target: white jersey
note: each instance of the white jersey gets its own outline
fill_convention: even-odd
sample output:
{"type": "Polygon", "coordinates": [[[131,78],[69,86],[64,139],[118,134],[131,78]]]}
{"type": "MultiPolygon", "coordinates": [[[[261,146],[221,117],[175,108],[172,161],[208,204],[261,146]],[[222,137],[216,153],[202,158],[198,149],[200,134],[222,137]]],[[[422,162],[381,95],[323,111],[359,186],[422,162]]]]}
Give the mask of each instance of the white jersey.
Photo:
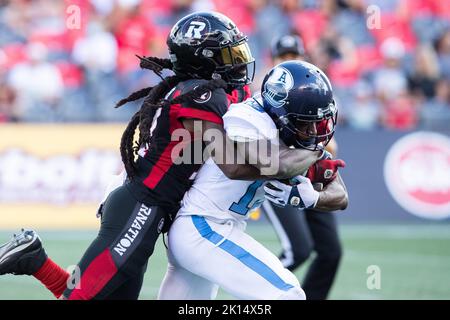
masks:
{"type": "MultiPolygon", "coordinates": [[[[249,214],[252,209],[257,208],[264,200],[263,180],[252,181],[232,180],[227,178],[212,159],[208,159],[202,166],[197,175],[192,186],[185,194],[183,199],[181,208],[177,215],[193,215],[206,216],[218,219],[228,219],[232,218],[240,220],[246,220],[249,214]]],[[[223,116],[224,126],[228,136],[235,141],[252,141],[262,139],[273,139],[276,132],[276,126],[270,117],[263,110],[260,104],[251,98],[241,103],[231,105],[229,111],[223,116]]]]}
{"type": "MultiPolygon", "coordinates": [[[[200,169],[192,187],[185,194],[181,208],[168,234],[168,268],[158,295],[158,299],[212,299],[216,297],[219,286],[237,299],[249,299],[253,300],[266,299],[305,299],[305,294],[294,274],[284,267],[279,259],[274,254],[245,232],[245,220],[252,209],[264,201],[263,181],[241,181],[228,179],[212,160],[208,160],[200,169]]],[[[270,133],[276,132],[275,124],[254,100],[250,99],[242,103],[233,105],[224,116],[224,126],[228,136],[237,141],[246,141],[258,139],[271,139],[270,133]]]]}

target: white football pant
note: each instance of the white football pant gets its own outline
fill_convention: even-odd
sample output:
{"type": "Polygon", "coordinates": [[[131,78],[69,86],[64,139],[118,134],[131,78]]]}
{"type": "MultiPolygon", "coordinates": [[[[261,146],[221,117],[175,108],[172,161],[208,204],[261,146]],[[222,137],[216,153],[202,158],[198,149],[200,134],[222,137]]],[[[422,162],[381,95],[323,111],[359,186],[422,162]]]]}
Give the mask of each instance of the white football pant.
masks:
{"type": "Polygon", "coordinates": [[[243,225],[234,220],[224,220],[216,222],[202,216],[178,216],[171,227],[168,237],[168,249],[169,263],[167,271],[159,292],[158,299],[182,300],[187,299],[215,299],[219,287],[238,299],[262,300],[289,299],[301,300],[305,299],[305,294],[294,274],[284,267],[277,257],[249,235],[245,233],[243,225]]]}

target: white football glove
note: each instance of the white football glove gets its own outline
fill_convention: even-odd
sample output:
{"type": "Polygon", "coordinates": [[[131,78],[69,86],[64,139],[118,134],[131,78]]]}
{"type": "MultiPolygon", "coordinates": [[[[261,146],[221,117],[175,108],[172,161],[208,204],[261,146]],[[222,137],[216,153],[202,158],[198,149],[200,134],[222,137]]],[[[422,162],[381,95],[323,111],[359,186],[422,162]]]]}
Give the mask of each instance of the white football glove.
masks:
{"type": "Polygon", "coordinates": [[[298,208],[314,208],[316,205],[319,197],[319,193],[313,187],[310,180],[303,176],[298,176],[294,179],[299,183],[294,186],[287,185],[277,180],[271,181],[264,186],[265,194],[266,199],[267,199],[276,205],[283,207],[287,205],[298,208]]]}

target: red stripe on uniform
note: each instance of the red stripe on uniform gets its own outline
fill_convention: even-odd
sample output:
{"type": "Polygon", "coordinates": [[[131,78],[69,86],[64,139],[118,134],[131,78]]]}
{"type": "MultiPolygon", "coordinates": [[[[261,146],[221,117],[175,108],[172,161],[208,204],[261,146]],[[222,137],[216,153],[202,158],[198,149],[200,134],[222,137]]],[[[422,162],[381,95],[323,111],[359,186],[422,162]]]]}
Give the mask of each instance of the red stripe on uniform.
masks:
{"type": "Polygon", "coordinates": [[[105,249],[101,254],[94,259],[83,273],[79,283],[79,288],[74,289],[68,298],[70,300],[89,300],[96,296],[101,291],[117,272],[117,268],[110,253],[109,249],[105,249]]]}
{"type": "MultiPolygon", "coordinates": [[[[158,160],[152,168],[148,176],[144,179],[143,184],[152,189],[155,188],[160,181],[173,164],[171,154],[173,149],[180,141],[170,141],[169,143],[160,156],[158,160]]],[[[181,107],[181,104],[175,104],[170,106],[169,115],[169,132],[171,135],[175,129],[184,128],[177,116],[181,107]]]]}
{"type": "Polygon", "coordinates": [[[152,189],[155,188],[165,174],[170,168],[173,164],[171,157],[172,150],[175,145],[179,143],[178,141],[171,141],[167,147],[164,150],[156,164],[152,168],[150,173],[143,182],[147,187],[152,189]]]}

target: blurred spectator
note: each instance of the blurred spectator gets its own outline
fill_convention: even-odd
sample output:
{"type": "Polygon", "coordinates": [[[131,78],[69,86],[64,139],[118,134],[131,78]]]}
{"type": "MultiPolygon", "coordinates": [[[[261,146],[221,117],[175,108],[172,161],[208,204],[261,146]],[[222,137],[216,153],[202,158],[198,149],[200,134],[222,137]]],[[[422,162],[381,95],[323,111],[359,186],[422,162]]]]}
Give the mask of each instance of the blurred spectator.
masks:
{"type": "Polygon", "coordinates": [[[386,102],[390,101],[407,91],[407,79],[401,64],[403,58],[405,54],[405,49],[401,40],[397,38],[387,38],[382,44],[380,49],[384,60],[384,65],[379,70],[375,71],[373,82],[374,82],[375,93],[381,101],[386,102]]]}
{"type": "Polygon", "coordinates": [[[118,71],[122,73],[127,73],[136,69],[136,63],[135,54],[141,55],[148,55],[152,54],[152,46],[157,39],[156,34],[156,29],[152,22],[139,9],[141,0],[118,0],[118,5],[109,17],[108,21],[117,39],[118,47],[118,71]]]}
{"type": "MultiPolygon", "coordinates": [[[[334,45],[336,46],[331,50],[335,50],[335,56],[332,60],[327,70],[329,75],[333,80],[334,84],[342,88],[348,88],[356,83],[360,75],[357,52],[354,43],[349,39],[345,37],[341,37],[336,34],[332,37],[335,39],[334,45]]],[[[331,31],[329,35],[334,35],[331,31]]],[[[332,54],[330,51],[330,55],[332,54]]]]}
{"type": "Polygon", "coordinates": [[[98,14],[102,16],[106,16],[110,14],[113,10],[115,5],[116,0],[90,0],[91,5],[95,8],[95,10],[98,14]]]}
{"type": "Polygon", "coordinates": [[[7,122],[17,121],[17,117],[14,113],[16,112],[16,101],[17,103],[16,95],[13,89],[4,82],[0,82],[0,123],[7,122]]]}
{"type": "Polygon", "coordinates": [[[363,5],[362,1],[354,1],[337,1],[343,6],[343,10],[337,11],[333,18],[332,22],[338,32],[343,36],[352,40],[353,43],[357,46],[370,44],[374,44],[374,40],[368,29],[366,25],[367,21],[366,14],[366,6],[363,5]]]}
{"type": "Polygon", "coordinates": [[[443,76],[444,76],[448,79],[450,79],[450,28],[446,30],[442,33],[442,34],[437,40],[435,44],[436,50],[438,55],[439,63],[439,67],[441,71],[443,76]]]}
{"type": "Polygon", "coordinates": [[[27,49],[27,52],[29,61],[16,66],[11,70],[10,77],[10,83],[15,90],[21,95],[27,96],[33,99],[50,102],[61,98],[63,91],[63,85],[61,77],[57,68],[46,61],[47,55],[47,48],[42,43],[30,43],[27,49]]]}
{"type": "Polygon", "coordinates": [[[384,126],[389,129],[402,130],[411,130],[415,128],[418,122],[418,116],[414,102],[405,90],[404,92],[402,92],[394,99],[387,101],[382,110],[382,122],[384,126]]]}
{"type": "Polygon", "coordinates": [[[62,97],[64,88],[61,76],[56,66],[47,62],[47,48],[41,43],[30,43],[27,48],[27,52],[29,61],[17,65],[11,70],[9,78],[9,84],[16,92],[23,108],[20,112],[19,119],[31,121],[47,121],[46,116],[53,120],[57,120],[57,104],[62,97]]]}
{"type": "MultiPolygon", "coordinates": [[[[277,36],[284,34],[289,34],[292,28],[292,24],[286,13],[282,7],[267,0],[250,0],[249,4],[253,12],[255,23],[255,31],[250,39],[251,49],[257,61],[261,61],[261,59],[266,59],[265,65],[270,66],[270,47],[272,40],[277,36]]],[[[257,64],[258,72],[265,73],[267,68],[262,68],[257,64]]]]}
{"type": "Polygon", "coordinates": [[[450,8],[448,1],[436,0],[160,0],[13,0],[0,1],[0,121],[127,121],[137,107],[136,103],[118,110],[111,108],[116,101],[131,92],[158,82],[159,78],[149,72],[140,69],[135,54],[167,57],[166,38],[171,26],[184,15],[199,10],[216,10],[230,16],[242,31],[249,36],[249,43],[256,61],[256,75],[252,88],[258,90],[264,74],[271,65],[270,52],[272,39],[282,34],[298,34],[304,42],[305,55],[329,75],[335,90],[336,98],[341,106],[341,117],[346,125],[365,130],[381,126],[398,129],[413,129],[419,122],[428,128],[436,128],[444,124],[448,108],[447,90],[450,78],[450,8]],[[71,29],[66,27],[67,5],[78,5],[81,11],[80,28],[71,29]],[[376,6],[380,11],[380,28],[367,28],[368,6],[376,6]]]}
{"type": "Polygon", "coordinates": [[[110,33],[106,31],[102,24],[96,21],[92,21],[89,25],[86,37],[78,40],[75,44],[73,51],[73,59],[87,70],[92,71],[97,71],[106,73],[110,73],[115,71],[117,63],[117,54],[118,50],[116,38],[110,33]]]}
{"type": "Polygon", "coordinates": [[[375,98],[370,84],[364,81],[361,81],[355,86],[354,97],[349,106],[344,105],[344,115],[350,127],[360,130],[370,130],[379,127],[380,123],[380,114],[381,108],[379,102],[375,98]]]}
{"type": "Polygon", "coordinates": [[[409,85],[413,95],[420,100],[433,98],[435,94],[435,85],[439,78],[439,68],[437,56],[431,46],[423,45],[417,49],[415,57],[415,65],[411,75],[409,77],[409,85]]]}
{"type": "Polygon", "coordinates": [[[381,117],[382,123],[386,128],[404,130],[413,129],[418,121],[416,107],[408,92],[406,72],[402,66],[402,60],[405,55],[405,48],[402,41],[397,38],[392,37],[383,41],[380,48],[381,53],[384,60],[381,68],[375,72],[373,81],[376,94],[382,104],[381,117]]]}
{"type": "MultiPolygon", "coordinates": [[[[331,53],[328,47],[325,43],[319,43],[319,44],[313,47],[310,54],[312,63],[314,64],[326,73],[328,74],[328,68],[333,58],[332,55],[333,51],[331,53]]],[[[334,82],[334,79],[331,80],[334,82]]]]}
{"type": "Polygon", "coordinates": [[[276,65],[285,61],[290,60],[306,60],[305,52],[302,39],[296,35],[292,35],[288,34],[283,36],[279,38],[275,38],[276,41],[272,43],[271,48],[271,54],[273,61],[273,65],[276,65]]]}
{"type": "Polygon", "coordinates": [[[450,127],[450,81],[445,79],[441,79],[436,85],[436,94],[434,98],[426,103],[423,107],[422,112],[422,126],[427,129],[442,130],[448,130],[450,127]]]}

